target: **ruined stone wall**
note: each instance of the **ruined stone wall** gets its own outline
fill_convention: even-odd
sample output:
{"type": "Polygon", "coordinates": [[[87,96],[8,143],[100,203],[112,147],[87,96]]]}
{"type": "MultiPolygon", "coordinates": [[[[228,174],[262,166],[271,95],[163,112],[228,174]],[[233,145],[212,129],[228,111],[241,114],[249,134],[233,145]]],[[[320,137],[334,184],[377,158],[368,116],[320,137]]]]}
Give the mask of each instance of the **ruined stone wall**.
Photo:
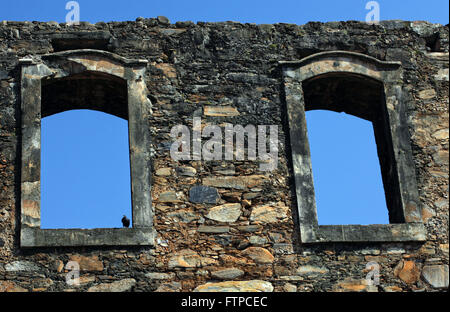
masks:
{"type": "Polygon", "coordinates": [[[156,19],[138,19],[134,22],[118,22],[72,25],[35,22],[0,22],[0,291],[92,291],[107,290],[130,291],[185,291],[217,289],[280,291],[433,291],[448,287],[448,142],[449,125],[448,108],[448,27],[421,22],[386,21],[378,25],[355,22],[259,25],[230,22],[223,23],[179,22],[172,24],[162,17],[156,19]],[[21,91],[19,58],[39,59],[44,54],[73,49],[94,49],[108,51],[123,57],[148,60],[145,80],[153,110],[147,125],[151,129],[152,165],[152,195],[154,212],[155,246],[20,248],[20,201],[21,91]],[[406,111],[423,221],[426,229],[426,240],[421,242],[362,242],[301,244],[283,83],[279,62],[300,60],[315,53],[335,50],[357,52],[384,61],[400,61],[403,71],[403,86],[408,105],[406,111]],[[278,125],[279,161],[276,171],[261,172],[257,161],[174,161],[169,155],[171,127],[181,124],[191,127],[194,114],[202,119],[202,124],[278,125]],[[71,260],[79,261],[81,286],[67,286],[65,265],[71,260]],[[367,273],[366,264],[371,261],[379,263],[380,285],[371,287],[365,280],[367,273]]]}

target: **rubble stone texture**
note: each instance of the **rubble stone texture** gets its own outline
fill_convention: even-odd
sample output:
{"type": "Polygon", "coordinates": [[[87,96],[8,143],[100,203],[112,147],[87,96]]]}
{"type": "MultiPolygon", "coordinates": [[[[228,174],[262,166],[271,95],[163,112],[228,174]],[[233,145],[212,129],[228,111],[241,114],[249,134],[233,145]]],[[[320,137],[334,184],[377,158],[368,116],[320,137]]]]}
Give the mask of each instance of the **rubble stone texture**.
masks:
{"type": "MultiPolygon", "coordinates": [[[[448,288],[448,253],[449,49],[449,27],[425,22],[389,21],[373,24],[353,21],[324,23],[259,25],[230,22],[213,23],[171,22],[162,16],[131,21],[73,25],[51,22],[0,22],[0,292],[63,291],[269,291],[282,292],[365,291],[376,292],[441,291],[448,288]],[[390,120],[402,124],[396,134],[400,147],[410,140],[410,154],[399,153],[412,164],[409,168],[395,168],[416,182],[418,202],[401,202],[408,216],[401,227],[369,227],[370,237],[361,234],[366,227],[323,228],[326,238],[340,237],[338,242],[320,241],[320,234],[308,245],[299,228],[305,221],[298,211],[311,197],[311,192],[299,199],[295,187],[309,188],[308,182],[297,180],[308,172],[294,172],[293,160],[302,170],[306,168],[292,151],[291,127],[286,104],[297,101],[303,92],[295,83],[296,71],[289,71],[290,63],[329,51],[342,51],[364,56],[356,66],[361,71],[364,58],[371,61],[367,74],[378,75],[375,64],[385,69],[395,63],[401,74],[395,81],[399,88],[386,87],[386,93],[395,95],[384,100],[388,111],[404,113],[404,120],[390,120]],[[139,122],[132,125],[134,145],[130,148],[136,167],[132,168],[139,207],[152,207],[138,210],[139,228],[40,233],[39,164],[35,162],[39,144],[36,128],[40,118],[77,105],[90,105],[97,109],[139,122]],[[192,132],[193,116],[201,118],[200,129],[210,125],[220,125],[223,137],[225,125],[278,125],[278,161],[275,171],[260,171],[261,160],[205,160],[194,158],[176,161],[169,156],[172,144],[171,129],[177,125],[186,125],[192,132]],[[78,74],[80,97],[71,95],[68,88],[38,80],[36,75],[64,75],[70,72],[78,74]],[[66,265],[71,260],[80,264],[80,285],[67,285],[66,276],[72,272],[66,265]],[[40,111],[22,111],[23,98],[31,103],[44,103],[40,111]],[[89,49],[91,54],[75,57],[67,51],[89,49]],[[150,181],[151,191],[140,194],[142,180],[150,181]],[[73,246],[58,246],[59,239],[68,235],[73,246]],[[95,92],[81,92],[92,85],[89,78],[96,77],[95,92]],[[70,62],[58,61],[55,53],[70,55],[70,62]],[[37,65],[37,72],[22,71],[31,64],[37,65]],[[379,274],[379,285],[372,284],[376,268],[379,274]],[[396,96],[401,92],[404,105],[400,106],[396,96]],[[374,261],[378,266],[365,266],[374,261]]],[[[349,68],[345,60],[329,58],[309,68],[311,72],[325,68],[349,68]]],[[[298,143],[303,152],[310,150],[303,142],[298,143]]],[[[385,181],[388,190],[396,187],[391,181],[385,181]]],[[[367,108],[356,113],[370,114],[367,108]]],[[[402,219],[393,211],[392,219],[402,219]]]]}

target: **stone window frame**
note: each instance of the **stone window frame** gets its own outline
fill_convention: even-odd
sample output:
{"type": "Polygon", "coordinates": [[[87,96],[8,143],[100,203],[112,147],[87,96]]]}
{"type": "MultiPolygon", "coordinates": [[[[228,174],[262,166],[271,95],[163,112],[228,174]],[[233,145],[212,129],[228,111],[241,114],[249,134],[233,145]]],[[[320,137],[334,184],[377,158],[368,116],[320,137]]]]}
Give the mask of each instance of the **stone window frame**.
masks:
{"type": "Polygon", "coordinates": [[[148,61],[139,59],[129,59],[104,51],[88,49],[80,49],[47,54],[35,59],[25,58],[19,60],[21,71],[21,164],[20,206],[21,216],[20,247],[105,246],[149,245],[153,246],[156,234],[153,228],[153,213],[151,191],[151,140],[148,119],[151,113],[151,103],[147,97],[147,90],[144,78],[148,61]],[[68,77],[86,71],[114,76],[124,80],[127,86],[128,124],[131,183],[132,219],[132,228],[59,229],[40,229],[40,185],[41,101],[41,83],[43,79],[68,77]]]}
{"type": "Polygon", "coordinates": [[[287,108],[291,151],[296,193],[297,208],[299,219],[300,243],[353,242],[387,242],[420,241],[426,240],[426,232],[422,221],[420,204],[407,122],[406,110],[407,104],[403,94],[402,68],[400,62],[386,62],[360,53],[344,51],[330,51],[317,53],[297,61],[280,61],[283,79],[284,97],[287,108]],[[312,174],[311,159],[307,131],[302,83],[308,79],[328,74],[348,74],[371,78],[382,83],[384,89],[386,113],[384,122],[389,126],[390,142],[396,170],[395,174],[399,185],[398,203],[395,213],[402,215],[403,221],[398,223],[363,225],[319,225],[318,221],[312,174]]]}

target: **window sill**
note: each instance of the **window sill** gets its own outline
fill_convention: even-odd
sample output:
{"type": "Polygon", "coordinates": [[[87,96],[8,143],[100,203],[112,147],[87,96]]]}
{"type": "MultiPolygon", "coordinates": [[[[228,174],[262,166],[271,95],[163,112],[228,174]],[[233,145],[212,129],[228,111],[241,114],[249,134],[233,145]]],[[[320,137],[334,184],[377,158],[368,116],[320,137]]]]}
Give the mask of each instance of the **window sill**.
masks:
{"type": "Polygon", "coordinates": [[[420,241],[426,241],[426,231],[423,223],[403,223],[401,224],[386,224],[364,225],[320,225],[314,229],[315,235],[306,235],[302,239],[302,243],[316,243],[339,242],[397,242],[420,241]]]}
{"type": "Polygon", "coordinates": [[[48,247],[71,246],[120,246],[141,245],[154,246],[155,232],[150,228],[109,228],[87,229],[44,229],[27,227],[23,227],[21,231],[21,247],[48,247]]]}

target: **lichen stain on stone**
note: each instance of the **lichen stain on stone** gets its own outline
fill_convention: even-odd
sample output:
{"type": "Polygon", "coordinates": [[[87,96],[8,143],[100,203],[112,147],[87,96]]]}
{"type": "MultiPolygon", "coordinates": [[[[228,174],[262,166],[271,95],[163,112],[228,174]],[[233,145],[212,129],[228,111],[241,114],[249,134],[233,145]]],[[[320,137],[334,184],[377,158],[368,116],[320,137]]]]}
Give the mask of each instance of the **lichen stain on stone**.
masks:
{"type": "Polygon", "coordinates": [[[166,77],[171,78],[175,78],[177,77],[177,73],[175,68],[170,64],[166,63],[159,63],[161,64],[157,64],[155,67],[161,70],[166,77]]]}
{"type": "Polygon", "coordinates": [[[405,216],[406,222],[421,222],[422,220],[421,216],[420,215],[418,212],[418,208],[416,203],[412,202],[408,202],[405,206],[405,216]]]}
{"type": "Polygon", "coordinates": [[[24,74],[24,77],[28,79],[41,79],[41,76],[37,75],[28,74],[24,74]]]}
{"type": "Polygon", "coordinates": [[[75,57],[69,57],[68,60],[76,62],[81,64],[86,67],[87,70],[94,71],[98,71],[118,76],[123,78],[125,73],[125,69],[123,66],[116,62],[95,56],[91,56],[85,55],[87,56],[75,57]]]}
{"type": "Polygon", "coordinates": [[[345,72],[359,74],[367,76],[374,78],[381,79],[381,73],[372,66],[368,64],[363,64],[357,63],[351,60],[343,59],[337,59],[340,61],[336,63],[336,59],[331,59],[329,60],[322,60],[311,63],[300,67],[300,75],[303,80],[313,77],[313,76],[336,72],[345,72]]]}
{"type": "Polygon", "coordinates": [[[22,213],[27,216],[38,219],[40,218],[40,206],[38,202],[37,201],[27,200],[22,200],[22,213]]]}

